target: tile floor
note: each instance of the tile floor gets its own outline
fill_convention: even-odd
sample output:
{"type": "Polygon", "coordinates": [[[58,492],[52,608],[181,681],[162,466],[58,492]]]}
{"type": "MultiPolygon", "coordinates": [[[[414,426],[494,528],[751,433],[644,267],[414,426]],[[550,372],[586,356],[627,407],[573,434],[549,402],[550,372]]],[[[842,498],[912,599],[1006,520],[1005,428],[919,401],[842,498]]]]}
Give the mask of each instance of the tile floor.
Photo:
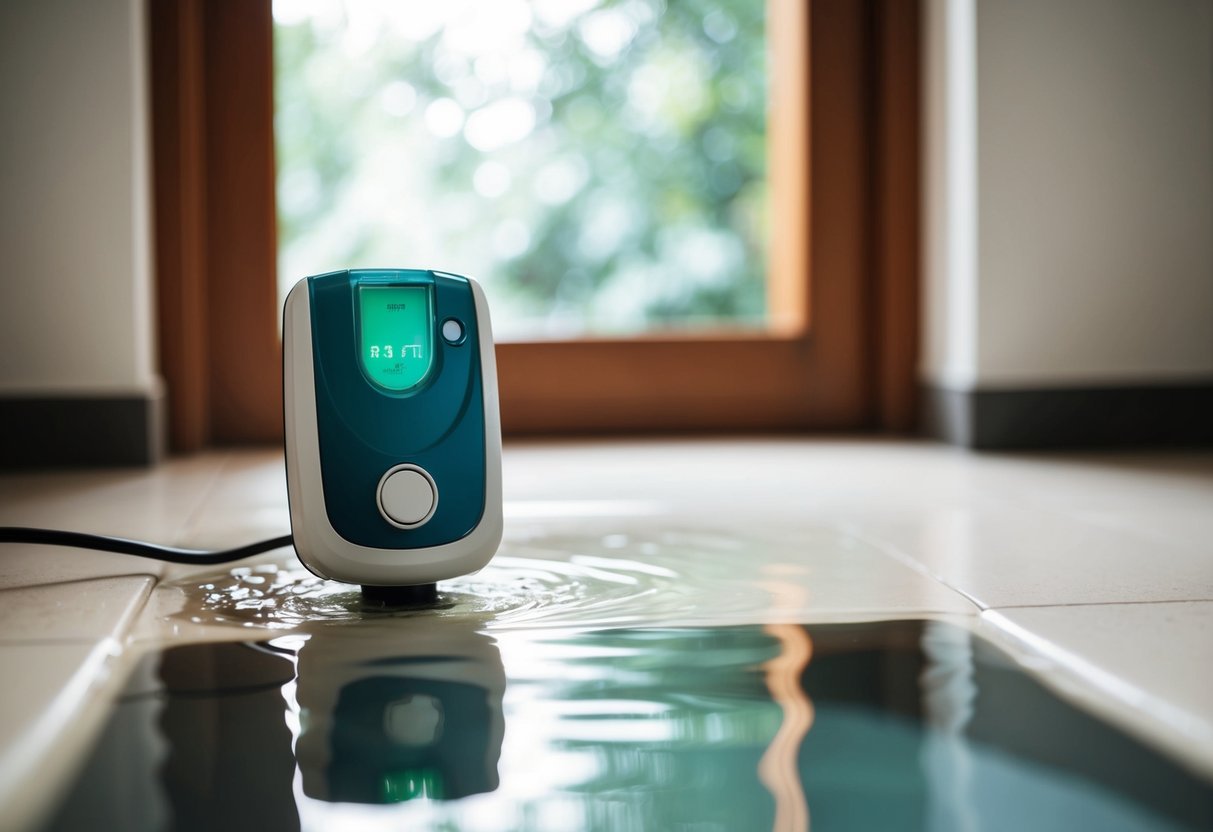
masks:
{"type": "MultiPolygon", "coordinates": [[[[485,581],[549,563],[554,599],[564,574],[584,595],[565,609],[488,617],[486,626],[815,622],[910,617],[949,617],[998,642],[1054,688],[1213,776],[1213,454],[976,455],[925,442],[754,439],[725,441],[540,442],[509,444],[505,457],[506,540],[485,581]],[[617,588],[639,579],[647,590],[629,595],[617,588]]],[[[0,704],[0,816],[19,827],[39,815],[96,733],[115,689],[140,651],[189,639],[250,638],[250,627],[196,615],[195,575],[206,570],[99,553],[31,546],[5,546],[0,557],[0,673],[6,680],[0,704]]],[[[222,547],[285,533],[289,527],[281,456],[275,451],[228,451],[172,461],[156,469],[0,475],[0,524],[57,527],[198,547],[222,547]]],[[[272,571],[297,567],[288,553],[278,551],[253,562],[272,571]]]]}

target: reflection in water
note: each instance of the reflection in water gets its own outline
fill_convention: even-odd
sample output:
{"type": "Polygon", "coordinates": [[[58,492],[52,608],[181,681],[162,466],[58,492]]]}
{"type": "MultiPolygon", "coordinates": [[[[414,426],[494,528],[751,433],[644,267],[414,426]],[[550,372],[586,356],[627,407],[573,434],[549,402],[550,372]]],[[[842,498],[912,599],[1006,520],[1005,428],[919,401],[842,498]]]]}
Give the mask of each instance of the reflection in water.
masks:
{"type": "Polygon", "coordinates": [[[51,829],[461,829],[465,830],[778,829],[827,829],[1201,829],[1213,825],[1210,787],[1122,734],[1062,702],[987,645],[950,625],[903,622],[858,625],[586,630],[500,630],[490,636],[469,620],[434,617],[320,625],[257,644],[206,644],[173,648],[149,658],[138,671],[51,829]]]}
{"type": "Polygon", "coordinates": [[[779,654],[780,644],[758,627],[711,630],[622,630],[565,634],[541,640],[502,636],[501,644],[511,682],[507,701],[507,738],[526,731],[518,746],[507,740],[502,762],[501,803],[515,810],[513,825],[503,823],[500,828],[603,829],[770,828],[774,819],[773,801],[758,779],[759,761],[781,725],[781,708],[769,699],[763,666],[779,654]],[[553,811],[563,820],[558,824],[548,817],[553,811]]]}
{"type": "Polygon", "coordinates": [[[812,642],[804,628],[792,625],[768,625],[764,630],[779,640],[782,653],[764,664],[766,683],[773,699],[783,710],[783,722],[759,763],[759,778],[776,799],[774,832],[802,832],[808,829],[809,815],[798,767],[798,754],[802,741],[812,725],[813,705],[802,688],[800,681],[812,655],[812,642]]]}
{"type": "MultiPolygon", "coordinates": [[[[493,639],[469,629],[445,628],[406,633],[380,623],[361,628],[331,628],[299,639],[292,709],[298,715],[295,750],[305,796],[323,801],[368,804],[394,803],[416,799],[457,799],[494,790],[498,784],[497,766],[504,732],[502,705],[506,677],[493,639]]],[[[289,649],[297,639],[289,638],[274,646],[289,649]]]]}
{"type": "Polygon", "coordinates": [[[968,631],[928,621],[924,626],[922,647],[929,661],[922,675],[924,721],[934,729],[927,736],[922,753],[922,766],[931,785],[928,810],[932,828],[964,830],[979,829],[973,805],[972,785],[973,765],[965,733],[973,714],[977,694],[972,639],[968,631]]]}

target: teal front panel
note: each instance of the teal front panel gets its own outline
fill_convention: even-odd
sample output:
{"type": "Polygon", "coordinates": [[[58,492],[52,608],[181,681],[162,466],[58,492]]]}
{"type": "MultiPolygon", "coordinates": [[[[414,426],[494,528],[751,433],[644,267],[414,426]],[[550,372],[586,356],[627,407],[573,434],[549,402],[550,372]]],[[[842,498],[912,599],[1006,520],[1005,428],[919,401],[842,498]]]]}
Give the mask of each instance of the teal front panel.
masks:
{"type": "Polygon", "coordinates": [[[383,549],[412,549],[446,544],[464,537],[476,527],[484,513],[486,485],[484,395],[479,349],[480,334],[471,286],[465,279],[412,270],[360,270],[339,272],[309,278],[319,447],[326,509],[331,527],[349,543],[383,549]],[[371,382],[363,368],[358,323],[358,286],[423,286],[432,290],[432,326],[433,363],[428,375],[418,386],[399,394],[371,382]],[[379,513],[376,502],[377,486],[385,471],[400,463],[418,464],[433,476],[440,496],[433,519],[417,529],[403,530],[390,525],[379,513]],[[456,317],[466,328],[466,338],[458,345],[447,344],[439,334],[442,320],[456,317]]]}

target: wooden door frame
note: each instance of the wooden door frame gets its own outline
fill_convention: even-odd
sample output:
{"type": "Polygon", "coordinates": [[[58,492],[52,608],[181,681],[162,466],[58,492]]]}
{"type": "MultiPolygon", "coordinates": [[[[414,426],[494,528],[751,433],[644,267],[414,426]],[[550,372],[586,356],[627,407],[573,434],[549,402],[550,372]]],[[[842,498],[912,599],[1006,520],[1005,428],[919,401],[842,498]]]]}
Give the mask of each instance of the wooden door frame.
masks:
{"type": "Polygon", "coordinates": [[[213,444],[278,442],[282,439],[281,368],[276,277],[277,253],[273,124],[273,56],[270,0],[148,0],[151,74],[157,304],[160,366],[168,392],[170,447],[187,453],[213,444]]]}
{"type": "MultiPolygon", "coordinates": [[[[769,148],[773,222],[769,289],[772,329],[767,333],[716,333],[498,344],[503,429],[508,434],[668,431],[909,429],[914,424],[918,317],[918,2],[914,0],[769,0],[773,81],[769,148]]],[[[171,438],[178,451],[232,441],[276,441],[281,435],[280,374],[275,267],[272,41],[271,0],[150,0],[161,367],[169,387],[171,438]]]]}

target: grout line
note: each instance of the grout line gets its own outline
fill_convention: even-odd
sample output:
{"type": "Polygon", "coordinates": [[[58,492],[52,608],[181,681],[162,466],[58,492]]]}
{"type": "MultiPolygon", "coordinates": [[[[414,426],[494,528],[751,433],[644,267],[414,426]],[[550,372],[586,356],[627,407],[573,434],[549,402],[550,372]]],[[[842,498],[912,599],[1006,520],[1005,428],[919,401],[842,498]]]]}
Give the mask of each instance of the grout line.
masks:
{"type": "Polygon", "coordinates": [[[979,613],[998,610],[1041,608],[1150,604],[1213,603],[1213,598],[1191,598],[1152,600],[1146,599],[1140,600],[1057,602],[1006,604],[988,604],[932,571],[914,557],[901,551],[896,545],[889,543],[878,537],[870,536],[866,531],[860,530],[859,524],[845,522],[840,525],[844,532],[870,545],[916,572],[957,593],[976,606],[979,613]]]}
{"type": "Polygon", "coordinates": [[[108,642],[117,641],[117,637],[108,635],[106,636],[82,637],[24,638],[0,638],[0,651],[9,647],[48,646],[90,646],[102,644],[108,642]]]}
{"type": "Polygon", "coordinates": [[[903,552],[897,547],[879,538],[871,537],[865,532],[850,527],[844,522],[841,529],[847,534],[869,545],[902,565],[923,576],[928,578],[938,585],[954,592],[973,605],[979,615],[990,608],[974,596],[949,582],[933,572],[915,558],[903,552]]]}
{"type": "MultiPolygon", "coordinates": [[[[76,766],[81,765],[103,727],[129,672],[123,664],[125,651],[117,640],[108,636],[97,640],[74,644],[90,647],[83,661],[68,670],[66,680],[44,687],[48,696],[32,707],[25,705],[21,729],[0,752],[0,806],[4,806],[6,823],[14,821],[14,811],[19,819],[12,828],[25,828],[33,820],[47,815],[54,795],[66,789],[76,766]]],[[[48,642],[34,642],[33,646],[46,647],[48,642]]]]}
{"type": "Polygon", "coordinates": [[[77,578],[60,581],[47,581],[31,584],[22,584],[0,588],[0,595],[7,592],[46,588],[51,587],[64,587],[74,585],[115,579],[134,578],[150,578],[154,584],[159,582],[159,577],[156,573],[148,572],[134,572],[131,573],[108,574],[77,578]]]}
{"type": "Polygon", "coordinates": [[[1018,663],[1026,669],[1030,669],[1024,660],[1048,663],[1045,667],[1036,667],[1033,674],[1039,681],[1066,696],[1081,708],[1111,721],[1144,742],[1181,760],[1207,777],[1213,774],[1213,758],[1206,740],[1213,737],[1213,724],[1206,718],[1174,704],[1159,694],[1102,666],[1097,659],[1085,656],[1074,649],[1057,643],[1009,619],[998,610],[990,610],[980,618],[998,638],[1019,651],[1018,663]]]}
{"type": "MultiPolygon", "coordinates": [[[[0,648],[8,646],[55,645],[88,645],[110,643],[111,647],[110,652],[112,656],[124,652],[127,639],[145,609],[157,582],[157,576],[143,574],[135,576],[113,576],[117,577],[137,577],[143,579],[143,584],[135,594],[129,598],[125,609],[112,623],[107,634],[102,636],[68,636],[44,638],[23,638],[7,639],[0,636],[0,648]]],[[[41,587],[53,586],[57,587],[110,579],[106,577],[93,579],[80,579],[59,583],[37,585],[41,587]]]]}
{"type": "Polygon", "coordinates": [[[129,603],[127,612],[115,623],[112,629],[112,636],[125,652],[125,646],[137,623],[142,617],[154,590],[159,584],[159,579],[153,579],[145,584],[140,590],[135,598],[129,603]]]}
{"type": "Polygon", "coordinates": [[[1213,599],[1205,598],[1193,598],[1191,599],[1135,600],[1073,602],[1025,604],[1015,604],[993,605],[985,608],[992,612],[1004,610],[1027,609],[1070,608],[1141,605],[1185,604],[1198,603],[1213,603],[1213,599]]]}

